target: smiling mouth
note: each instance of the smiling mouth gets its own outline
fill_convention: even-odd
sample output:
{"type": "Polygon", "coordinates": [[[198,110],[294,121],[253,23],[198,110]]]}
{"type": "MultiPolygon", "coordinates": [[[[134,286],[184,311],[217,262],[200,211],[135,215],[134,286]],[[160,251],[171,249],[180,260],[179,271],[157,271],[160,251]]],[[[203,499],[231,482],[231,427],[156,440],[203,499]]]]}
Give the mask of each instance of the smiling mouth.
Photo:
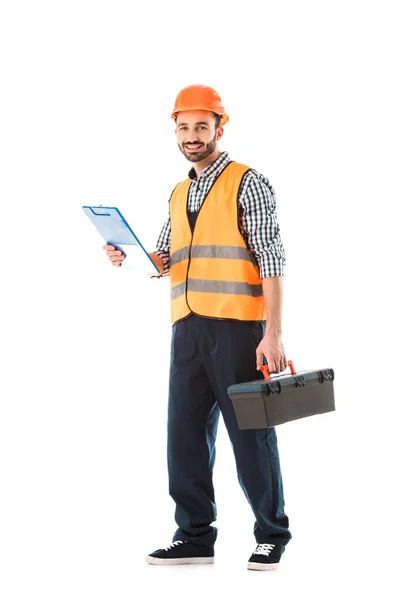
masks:
{"type": "Polygon", "coordinates": [[[199,150],[202,146],[202,144],[199,144],[195,145],[189,145],[191,146],[186,145],[186,149],[189,151],[195,151],[199,150]]]}

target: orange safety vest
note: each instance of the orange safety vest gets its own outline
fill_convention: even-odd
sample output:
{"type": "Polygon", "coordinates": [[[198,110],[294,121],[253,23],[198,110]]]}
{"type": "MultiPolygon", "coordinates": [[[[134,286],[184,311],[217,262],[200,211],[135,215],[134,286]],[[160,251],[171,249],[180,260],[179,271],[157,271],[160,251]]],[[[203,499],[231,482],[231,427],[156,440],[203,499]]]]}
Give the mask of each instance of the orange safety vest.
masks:
{"type": "Polygon", "coordinates": [[[171,303],[171,319],[173,324],[193,313],[207,317],[226,319],[264,321],[266,316],[265,304],[258,266],[254,256],[248,249],[239,228],[238,194],[242,180],[249,167],[232,161],[217,178],[200,207],[193,233],[188,218],[187,210],[189,189],[191,180],[187,179],[177,185],[170,199],[171,238],[170,261],[171,303]]]}

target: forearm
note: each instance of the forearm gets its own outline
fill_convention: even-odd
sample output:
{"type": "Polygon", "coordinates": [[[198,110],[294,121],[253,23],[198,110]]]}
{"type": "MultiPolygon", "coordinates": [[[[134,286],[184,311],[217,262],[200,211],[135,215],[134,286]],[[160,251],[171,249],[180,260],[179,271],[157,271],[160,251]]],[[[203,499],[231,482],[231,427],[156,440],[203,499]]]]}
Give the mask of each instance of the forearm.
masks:
{"type": "Polygon", "coordinates": [[[155,252],[149,253],[152,259],[156,265],[160,272],[160,277],[164,277],[169,275],[169,270],[171,239],[171,225],[169,215],[157,240],[156,248],[155,252]]]}
{"type": "Polygon", "coordinates": [[[264,298],[266,306],[266,326],[265,335],[272,334],[280,337],[282,333],[282,317],[283,295],[283,276],[274,276],[262,279],[262,285],[264,298]]]}
{"type": "Polygon", "coordinates": [[[283,289],[283,277],[279,276],[273,276],[262,279],[263,293],[266,305],[266,327],[265,334],[256,351],[256,359],[257,369],[260,370],[263,364],[263,357],[265,357],[270,373],[278,373],[285,370],[287,366],[287,362],[281,337],[282,331],[282,311],[283,289]]]}

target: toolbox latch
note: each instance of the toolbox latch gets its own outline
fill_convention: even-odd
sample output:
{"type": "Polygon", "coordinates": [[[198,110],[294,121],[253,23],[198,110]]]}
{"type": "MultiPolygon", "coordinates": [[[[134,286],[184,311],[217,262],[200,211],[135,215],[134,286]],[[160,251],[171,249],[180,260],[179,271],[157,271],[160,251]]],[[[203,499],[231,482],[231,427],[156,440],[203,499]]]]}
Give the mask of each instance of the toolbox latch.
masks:
{"type": "Polygon", "coordinates": [[[296,375],[294,379],[295,379],[295,384],[297,388],[306,386],[305,385],[305,380],[304,376],[300,375],[296,375]]]}
{"type": "Polygon", "coordinates": [[[333,380],[333,372],[330,370],[323,370],[319,372],[319,377],[320,383],[322,383],[333,380]]]}
{"type": "Polygon", "coordinates": [[[271,395],[282,392],[281,391],[281,386],[279,382],[277,381],[270,381],[268,385],[269,393],[271,395]]]}

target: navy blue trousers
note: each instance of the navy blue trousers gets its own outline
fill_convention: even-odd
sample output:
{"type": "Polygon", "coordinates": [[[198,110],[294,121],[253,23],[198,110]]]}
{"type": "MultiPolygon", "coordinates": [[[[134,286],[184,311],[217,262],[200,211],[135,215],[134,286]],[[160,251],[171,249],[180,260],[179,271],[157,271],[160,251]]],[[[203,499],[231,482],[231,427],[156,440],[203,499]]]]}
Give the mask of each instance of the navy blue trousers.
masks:
{"type": "Polygon", "coordinates": [[[285,546],[292,537],[288,528],[289,522],[284,510],[284,497],[276,433],[275,428],[256,430],[239,430],[231,399],[227,393],[227,388],[234,384],[261,378],[263,374],[256,370],[256,349],[264,333],[264,323],[209,319],[193,315],[175,324],[172,329],[169,397],[168,408],[168,429],[167,452],[169,479],[169,492],[176,504],[175,518],[178,528],[172,540],[185,540],[197,544],[213,546],[217,537],[217,528],[211,524],[216,520],[216,508],[212,476],[215,459],[215,444],[219,417],[221,412],[233,448],[239,482],[255,515],[254,533],[257,543],[271,543],[285,546]]]}

